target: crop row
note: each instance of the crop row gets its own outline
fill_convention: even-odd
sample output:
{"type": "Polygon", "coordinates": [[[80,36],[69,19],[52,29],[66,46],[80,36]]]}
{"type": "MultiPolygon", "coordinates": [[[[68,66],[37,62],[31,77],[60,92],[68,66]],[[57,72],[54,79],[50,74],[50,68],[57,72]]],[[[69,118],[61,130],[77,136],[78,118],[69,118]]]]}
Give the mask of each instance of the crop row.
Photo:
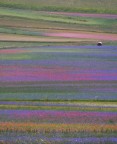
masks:
{"type": "Polygon", "coordinates": [[[43,122],[50,123],[90,123],[97,124],[95,123],[102,124],[116,124],[117,122],[117,114],[114,112],[92,112],[74,111],[65,111],[47,110],[0,110],[0,121],[7,122],[38,122],[45,123],[43,122]]]}
{"type": "Polygon", "coordinates": [[[25,132],[48,132],[46,133],[55,132],[117,132],[117,125],[105,124],[107,125],[93,124],[46,124],[46,123],[44,124],[40,123],[42,124],[32,123],[21,123],[5,122],[0,122],[0,131],[3,132],[7,131],[8,133],[8,131],[25,132]]]}
{"type": "Polygon", "coordinates": [[[66,110],[70,111],[69,110],[73,111],[71,110],[84,111],[100,111],[104,112],[102,111],[109,112],[117,112],[117,107],[113,108],[115,107],[110,107],[96,106],[98,107],[94,106],[95,107],[91,106],[70,106],[72,107],[66,106],[54,106],[56,105],[52,106],[54,105],[50,106],[46,106],[42,105],[43,106],[28,105],[2,105],[4,104],[0,105],[0,109],[1,109],[5,110],[3,109],[16,110],[64,110],[68,111],[66,110]]]}

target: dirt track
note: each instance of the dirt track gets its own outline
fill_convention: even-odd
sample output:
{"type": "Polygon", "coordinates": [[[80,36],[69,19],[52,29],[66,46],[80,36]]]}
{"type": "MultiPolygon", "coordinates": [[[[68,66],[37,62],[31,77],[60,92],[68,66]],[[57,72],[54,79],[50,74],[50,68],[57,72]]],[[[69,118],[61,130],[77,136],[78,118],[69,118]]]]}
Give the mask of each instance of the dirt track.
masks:
{"type": "Polygon", "coordinates": [[[48,31],[43,33],[42,32],[42,36],[34,36],[24,35],[8,34],[2,34],[1,32],[0,37],[0,41],[27,41],[44,42],[69,42],[86,41],[101,41],[105,40],[110,41],[117,41],[117,36],[116,34],[102,33],[88,32],[76,31],[78,32],[72,31],[54,31],[50,32],[48,31]]]}
{"type": "Polygon", "coordinates": [[[47,33],[46,36],[61,37],[73,38],[88,39],[104,40],[106,40],[116,41],[117,39],[117,35],[115,34],[100,33],[86,32],[76,32],[78,33],[74,32],[76,33],[68,32],[59,32],[57,33],[47,33]]]}
{"type": "Polygon", "coordinates": [[[67,42],[72,41],[75,42],[79,40],[75,38],[76,39],[70,38],[71,39],[65,38],[61,38],[47,37],[43,37],[29,36],[22,35],[8,34],[0,34],[0,41],[23,41],[30,42],[28,41],[32,42],[30,41],[35,42],[67,42]]]}

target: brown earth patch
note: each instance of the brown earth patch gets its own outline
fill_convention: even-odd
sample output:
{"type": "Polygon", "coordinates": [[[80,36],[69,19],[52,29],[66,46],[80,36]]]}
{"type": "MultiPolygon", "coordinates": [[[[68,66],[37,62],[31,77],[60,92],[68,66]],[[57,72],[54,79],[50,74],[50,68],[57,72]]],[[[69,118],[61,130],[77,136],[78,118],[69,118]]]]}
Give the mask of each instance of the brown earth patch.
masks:
{"type": "MultiPolygon", "coordinates": [[[[8,34],[0,34],[0,41],[20,41],[18,42],[22,41],[27,42],[29,41],[32,42],[30,41],[35,42],[72,42],[83,41],[84,39],[70,38],[64,38],[60,37],[62,38],[58,37],[43,37],[29,36],[22,35],[8,34]]],[[[94,40],[86,39],[85,40],[89,41],[93,41],[94,40]]]]}

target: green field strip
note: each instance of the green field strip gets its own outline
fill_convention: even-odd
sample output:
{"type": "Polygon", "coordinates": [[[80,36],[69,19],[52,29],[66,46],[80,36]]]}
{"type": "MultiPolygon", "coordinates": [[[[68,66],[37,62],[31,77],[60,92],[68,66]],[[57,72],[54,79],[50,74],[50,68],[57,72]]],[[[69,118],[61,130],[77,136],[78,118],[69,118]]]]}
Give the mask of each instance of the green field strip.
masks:
{"type": "Polygon", "coordinates": [[[117,13],[116,9],[117,1],[115,0],[103,0],[103,2],[98,0],[90,0],[84,1],[80,0],[74,1],[76,0],[70,0],[68,4],[68,1],[66,0],[63,1],[61,0],[59,2],[56,0],[52,1],[54,0],[47,1],[45,0],[41,1],[35,0],[36,1],[30,0],[12,0],[3,0],[5,1],[1,1],[0,4],[1,6],[14,8],[27,9],[39,10],[60,11],[67,11],[78,12],[82,12],[89,13],[87,12],[94,13],[117,13]],[[105,6],[106,4],[106,8],[105,6]]]}
{"type": "Polygon", "coordinates": [[[117,107],[113,108],[115,107],[105,107],[101,106],[103,107],[99,106],[101,107],[97,106],[99,107],[93,106],[82,106],[84,105],[80,106],[34,106],[28,105],[30,106],[18,105],[0,105],[0,110],[8,109],[17,110],[58,110],[73,111],[102,111],[107,112],[105,111],[112,112],[117,112],[117,107]]]}
{"type": "Polygon", "coordinates": [[[115,20],[106,19],[98,18],[91,18],[77,17],[65,16],[51,15],[43,14],[40,12],[33,11],[27,10],[21,10],[6,8],[0,8],[0,15],[3,16],[9,16],[23,18],[38,20],[42,20],[56,22],[68,23],[79,24],[87,24],[91,25],[89,24],[94,25],[92,24],[97,25],[102,25],[106,23],[106,25],[112,25],[117,24],[117,21],[115,20]],[[30,12],[30,16],[29,14],[30,12]]]}
{"type": "Polygon", "coordinates": [[[100,106],[103,105],[101,106],[108,105],[106,106],[111,105],[117,105],[117,100],[100,100],[90,99],[92,100],[88,99],[77,99],[71,100],[65,99],[67,100],[63,99],[65,100],[59,99],[54,99],[48,100],[50,99],[43,100],[39,99],[41,100],[32,99],[34,100],[28,100],[30,99],[24,100],[6,99],[7,100],[3,99],[5,100],[0,100],[0,102],[6,101],[7,102],[13,102],[11,101],[16,102],[35,102],[33,103],[37,102],[41,103],[39,102],[43,102],[46,103],[44,102],[55,103],[69,103],[67,104],[71,103],[76,104],[82,103],[80,104],[84,103],[82,104],[90,104],[91,106],[91,104],[95,105],[99,106],[98,105],[100,106]]]}
{"type": "MultiPolygon", "coordinates": [[[[41,33],[42,32],[46,32],[51,29],[54,30],[68,30],[72,29],[76,31],[85,31],[100,32],[117,33],[117,28],[116,30],[117,24],[117,23],[116,19],[110,20],[112,19],[93,18],[77,17],[74,18],[65,16],[49,16],[49,20],[47,13],[46,15],[42,15],[41,17],[44,17],[41,19],[39,19],[41,13],[38,14],[37,18],[29,19],[25,13],[25,15],[24,19],[22,16],[24,12],[21,15],[21,17],[6,15],[0,15],[0,19],[1,23],[0,24],[1,28],[0,29],[0,33],[9,33],[31,35],[35,35],[39,36],[41,33]],[[26,25],[24,24],[25,22],[26,24],[26,25]],[[55,18],[56,20],[53,19],[55,18]],[[10,20],[12,19],[13,21],[10,20]],[[47,20],[46,18],[47,16],[47,20]],[[28,29],[27,27],[28,25],[28,29]]],[[[32,17],[35,17],[35,14],[33,14],[32,17]]],[[[17,10],[14,10],[14,14],[15,12],[17,10]]],[[[10,11],[12,11],[11,9],[10,11]]],[[[36,14],[37,16],[37,13],[36,14]]]]}
{"type": "MultiPolygon", "coordinates": [[[[64,45],[62,46],[67,45],[91,45],[89,44],[94,45],[95,45],[95,42],[94,41],[90,41],[80,40],[82,41],[74,42],[26,42],[22,41],[18,42],[14,41],[0,41],[0,49],[4,49],[17,48],[15,49],[23,47],[29,48],[30,47],[45,46],[49,46],[64,45]]],[[[109,46],[109,44],[112,45],[116,45],[117,43],[117,42],[109,42],[105,42],[105,45],[107,43],[109,46]]]]}
{"type": "MultiPolygon", "coordinates": [[[[64,22],[64,16],[56,16],[58,15],[54,16],[52,15],[50,16],[46,14],[46,15],[41,14],[41,12],[32,11],[28,10],[20,10],[16,9],[4,8],[0,8],[0,15],[3,16],[10,16],[22,18],[32,19],[41,20],[46,20],[50,21],[50,20],[54,21],[58,21],[59,19],[57,18],[61,18],[60,21],[64,22]],[[30,12],[30,16],[29,14],[30,12]]],[[[67,20],[66,22],[68,22],[67,20]]],[[[74,22],[76,22],[75,20],[74,22]]]]}

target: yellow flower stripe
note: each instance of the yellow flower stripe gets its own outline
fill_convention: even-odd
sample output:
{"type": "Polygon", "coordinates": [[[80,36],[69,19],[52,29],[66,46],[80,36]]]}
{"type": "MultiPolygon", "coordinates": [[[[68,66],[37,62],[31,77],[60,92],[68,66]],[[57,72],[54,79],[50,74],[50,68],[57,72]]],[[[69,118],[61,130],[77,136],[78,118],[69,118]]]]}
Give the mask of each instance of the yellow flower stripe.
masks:
{"type": "Polygon", "coordinates": [[[117,125],[107,124],[103,124],[105,125],[101,124],[58,124],[42,123],[30,123],[32,122],[27,123],[5,122],[0,122],[0,132],[9,131],[27,132],[55,132],[53,131],[58,132],[117,132],[117,125]]]}

